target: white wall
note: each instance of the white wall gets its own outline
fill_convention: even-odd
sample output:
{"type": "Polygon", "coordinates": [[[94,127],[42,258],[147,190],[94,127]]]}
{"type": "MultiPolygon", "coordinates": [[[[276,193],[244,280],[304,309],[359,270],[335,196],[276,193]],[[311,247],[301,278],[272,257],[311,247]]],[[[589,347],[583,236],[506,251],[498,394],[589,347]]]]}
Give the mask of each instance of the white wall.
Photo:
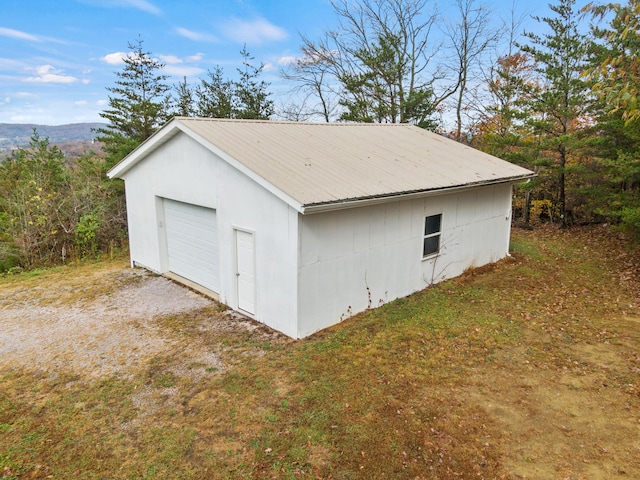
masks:
{"type": "Polygon", "coordinates": [[[477,188],[457,193],[346,210],[302,216],[300,228],[299,296],[298,305],[299,327],[298,336],[303,337],[366,309],[380,305],[422,289],[429,285],[460,274],[469,267],[477,267],[500,259],[508,254],[510,229],[511,185],[498,185],[477,188]],[[441,253],[433,259],[422,260],[422,246],[425,216],[443,213],[442,224],[441,253]]]}
{"type": "Polygon", "coordinates": [[[131,258],[134,263],[164,274],[168,267],[162,217],[162,197],[217,209],[220,261],[220,300],[233,308],[237,308],[235,245],[234,228],[254,232],[256,259],[256,319],[292,337],[296,337],[297,291],[296,282],[298,214],[286,204],[184,134],[179,134],[125,174],[131,258]]]}

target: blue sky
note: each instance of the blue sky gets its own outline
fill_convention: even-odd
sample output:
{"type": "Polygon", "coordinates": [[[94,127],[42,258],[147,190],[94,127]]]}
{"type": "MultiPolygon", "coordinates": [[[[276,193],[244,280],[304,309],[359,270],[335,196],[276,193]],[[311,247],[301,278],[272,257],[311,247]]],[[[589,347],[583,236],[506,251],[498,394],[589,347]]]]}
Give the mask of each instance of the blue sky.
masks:
{"type": "MultiPolygon", "coordinates": [[[[272,83],[271,91],[284,92],[283,82],[278,75],[279,66],[299,53],[300,33],[312,39],[319,38],[322,33],[336,24],[337,18],[328,0],[6,0],[2,0],[0,20],[0,123],[30,123],[56,125],[68,123],[102,121],[98,114],[107,107],[107,87],[113,86],[116,79],[115,72],[122,69],[121,59],[129,43],[140,37],[144,42],[143,47],[166,65],[165,73],[171,76],[171,83],[177,83],[186,75],[191,84],[219,64],[227,76],[232,76],[241,59],[239,52],[244,44],[257,61],[265,64],[264,79],[272,83]]],[[[546,2],[517,0],[516,12],[523,15],[547,13],[546,2]]],[[[486,0],[496,13],[496,22],[502,14],[508,18],[513,0],[486,0]]],[[[440,0],[437,4],[445,15],[450,11],[452,0],[440,0]]]]}

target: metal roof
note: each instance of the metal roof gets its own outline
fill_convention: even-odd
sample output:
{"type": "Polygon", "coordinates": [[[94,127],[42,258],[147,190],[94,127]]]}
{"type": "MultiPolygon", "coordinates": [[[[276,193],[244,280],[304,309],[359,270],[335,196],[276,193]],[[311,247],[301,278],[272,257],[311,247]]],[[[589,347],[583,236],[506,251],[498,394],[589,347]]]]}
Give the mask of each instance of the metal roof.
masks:
{"type": "Polygon", "coordinates": [[[144,157],[155,143],[162,144],[174,135],[162,135],[163,130],[181,130],[220,154],[231,158],[303,206],[330,204],[359,200],[453,189],[485,184],[523,181],[534,176],[533,172],[429,131],[407,124],[373,124],[289,122],[187,118],[178,117],[173,120],[149,140],[150,145],[131,154],[110,172],[110,176],[119,176],[144,157]]]}

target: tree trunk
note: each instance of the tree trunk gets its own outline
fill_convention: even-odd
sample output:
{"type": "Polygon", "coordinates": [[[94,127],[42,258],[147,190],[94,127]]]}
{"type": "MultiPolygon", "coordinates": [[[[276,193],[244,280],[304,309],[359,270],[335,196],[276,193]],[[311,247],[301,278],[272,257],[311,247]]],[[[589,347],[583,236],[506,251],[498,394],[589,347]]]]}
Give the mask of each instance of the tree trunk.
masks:
{"type": "Polygon", "coordinates": [[[560,155],[559,172],[558,180],[559,196],[559,212],[561,224],[563,227],[567,227],[566,208],[565,176],[566,158],[566,150],[563,144],[559,148],[560,155]]]}

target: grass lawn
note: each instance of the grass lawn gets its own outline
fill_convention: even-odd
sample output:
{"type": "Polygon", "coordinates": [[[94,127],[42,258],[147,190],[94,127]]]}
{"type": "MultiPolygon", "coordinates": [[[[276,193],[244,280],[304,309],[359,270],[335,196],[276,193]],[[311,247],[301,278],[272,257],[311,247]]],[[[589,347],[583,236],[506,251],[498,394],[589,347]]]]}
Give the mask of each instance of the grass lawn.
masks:
{"type": "MultiPolygon", "coordinates": [[[[191,361],[182,350],[141,363],[134,375],[90,378],[71,371],[27,371],[19,365],[0,371],[0,479],[44,478],[121,479],[289,478],[324,479],[640,479],[640,262],[637,250],[604,226],[561,231],[549,228],[512,232],[512,257],[355,317],[300,342],[255,330],[208,333],[199,326],[219,318],[219,307],[156,319],[158,328],[191,341],[210,344],[223,353],[226,366],[206,377],[182,375],[191,361]]],[[[0,296],[19,291],[25,296],[34,285],[45,290],[60,285],[73,269],[113,269],[116,262],[100,263],[0,278],[0,296]]],[[[85,295],[103,294],[113,287],[95,281],[85,295]]]]}

